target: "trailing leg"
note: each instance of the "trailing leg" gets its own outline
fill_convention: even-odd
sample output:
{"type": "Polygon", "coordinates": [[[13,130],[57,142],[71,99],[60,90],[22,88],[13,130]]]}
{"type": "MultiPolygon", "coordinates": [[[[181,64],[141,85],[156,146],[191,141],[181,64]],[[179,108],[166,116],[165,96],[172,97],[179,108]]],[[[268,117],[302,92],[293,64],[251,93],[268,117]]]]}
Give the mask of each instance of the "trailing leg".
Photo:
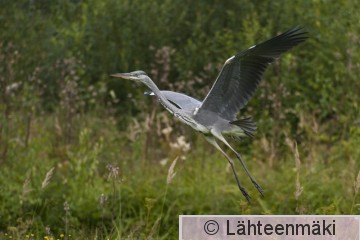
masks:
{"type": "Polygon", "coordinates": [[[214,137],[210,136],[205,136],[206,140],[222,153],[227,159],[229,163],[230,164],[236,180],[238,186],[240,190],[246,199],[246,200],[250,202],[250,196],[242,185],[241,185],[236,172],[235,169],[233,161],[220,147],[217,143],[214,137]]]}
{"type": "Polygon", "coordinates": [[[236,155],[243,167],[250,179],[253,184],[262,196],[263,196],[263,190],[260,186],[254,179],[250,173],[245,163],[242,159],[240,154],[234,150],[231,146],[226,140],[221,133],[213,132],[212,130],[212,134],[221,141],[233,151],[236,155]]]}

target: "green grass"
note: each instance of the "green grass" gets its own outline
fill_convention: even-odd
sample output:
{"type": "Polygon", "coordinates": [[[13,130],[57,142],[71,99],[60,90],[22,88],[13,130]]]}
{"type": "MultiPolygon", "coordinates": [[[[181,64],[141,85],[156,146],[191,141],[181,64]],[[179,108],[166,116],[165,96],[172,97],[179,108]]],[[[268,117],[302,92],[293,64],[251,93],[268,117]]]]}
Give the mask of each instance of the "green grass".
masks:
{"type": "MultiPolygon", "coordinates": [[[[252,197],[251,203],[246,202],[238,189],[231,171],[227,170],[227,162],[225,158],[202,139],[201,135],[185,134],[191,147],[187,152],[169,144],[163,134],[157,135],[154,130],[155,138],[146,132],[135,134],[136,130],[130,127],[123,131],[118,130],[114,121],[104,118],[98,118],[89,114],[78,118],[73,123],[72,139],[65,136],[64,123],[58,123],[53,115],[35,118],[32,123],[29,143],[26,147],[23,140],[26,130],[20,120],[21,116],[15,116],[11,132],[7,135],[8,143],[8,152],[1,164],[0,173],[0,239],[41,239],[47,238],[63,239],[70,235],[69,239],[178,239],[178,215],[183,214],[360,214],[359,207],[355,205],[360,202],[359,195],[354,192],[354,183],[360,168],[358,144],[360,137],[357,127],[352,130],[351,137],[334,142],[321,140],[317,135],[298,145],[301,166],[296,168],[294,155],[289,147],[282,143],[282,150],[274,158],[271,166],[268,160],[270,157],[265,138],[259,132],[253,140],[247,140],[243,143],[232,142],[243,150],[243,156],[255,178],[265,191],[265,198],[260,197],[237,161],[236,165],[240,178],[252,197]],[[176,156],[180,156],[174,168],[176,174],[171,182],[167,184],[168,169],[176,156]],[[299,196],[295,198],[297,173],[302,191],[299,196]],[[160,163],[163,158],[168,158],[166,164],[160,163]],[[69,210],[64,207],[65,202],[69,205],[69,210]],[[128,137],[132,131],[135,137],[128,137]],[[49,172],[54,167],[54,173],[49,172]]],[[[180,130],[171,132],[170,141],[176,142],[176,137],[182,135],[180,130]]],[[[137,128],[145,131],[146,127],[142,125],[137,128]]]]}

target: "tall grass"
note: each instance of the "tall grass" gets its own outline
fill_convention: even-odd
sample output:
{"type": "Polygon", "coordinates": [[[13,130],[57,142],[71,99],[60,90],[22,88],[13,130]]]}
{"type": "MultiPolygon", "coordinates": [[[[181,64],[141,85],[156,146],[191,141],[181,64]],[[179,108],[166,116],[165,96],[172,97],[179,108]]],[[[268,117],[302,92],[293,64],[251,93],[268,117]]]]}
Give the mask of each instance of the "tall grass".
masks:
{"type": "MultiPolygon", "coordinates": [[[[0,177],[1,189],[0,196],[1,228],[0,238],[11,237],[21,239],[34,235],[33,239],[48,237],[75,239],[79,238],[102,239],[162,239],[177,238],[178,214],[359,214],[359,177],[355,178],[359,171],[357,144],[357,134],[336,144],[321,143],[316,135],[312,136],[315,143],[305,142],[297,144],[288,134],[285,142],[290,148],[279,149],[284,153],[277,156],[271,164],[267,161],[268,155],[266,149],[262,149],[262,137],[256,137],[252,141],[239,144],[250,169],[265,190],[265,197],[261,198],[240,169],[239,174],[252,197],[251,203],[247,203],[237,189],[231,173],[226,171],[226,160],[199,136],[185,133],[181,138],[177,137],[179,131],[161,131],[154,133],[159,143],[157,148],[150,147],[151,154],[143,155],[147,136],[152,136],[145,133],[132,134],[134,127],[122,131],[116,130],[116,123],[109,119],[88,115],[80,116],[81,128],[72,132],[76,137],[70,145],[64,141],[62,145],[58,143],[59,134],[54,130],[56,123],[52,115],[39,118],[33,118],[32,133],[27,147],[17,142],[10,142],[6,162],[2,164],[0,177]],[[173,159],[176,155],[180,156],[171,162],[165,159],[173,159]],[[250,150],[242,149],[245,144],[250,150]],[[51,229],[49,236],[47,229],[51,229]]],[[[160,121],[164,129],[169,127],[160,121]]]]}

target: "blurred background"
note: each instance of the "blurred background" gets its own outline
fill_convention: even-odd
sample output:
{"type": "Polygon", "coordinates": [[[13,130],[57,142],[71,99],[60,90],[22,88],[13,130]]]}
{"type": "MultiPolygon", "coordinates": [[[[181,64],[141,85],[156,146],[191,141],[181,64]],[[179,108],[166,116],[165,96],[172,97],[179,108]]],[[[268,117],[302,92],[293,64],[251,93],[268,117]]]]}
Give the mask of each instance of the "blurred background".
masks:
{"type": "Polygon", "coordinates": [[[0,238],[9,239],[178,239],[178,214],[359,214],[360,162],[360,50],[360,2],[353,0],[326,1],[322,0],[303,1],[203,0],[198,1],[82,0],[47,1],[43,0],[1,0],[0,8],[0,238]],[[255,96],[240,115],[253,116],[258,126],[258,131],[254,138],[232,143],[243,156],[255,178],[265,190],[265,197],[261,199],[237,161],[236,168],[242,181],[252,197],[251,203],[247,203],[239,191],[225,158],[203,139],[201,135],[176,120],[160,106],[155,98],[143,95],[147,87],[127,81],[109,78],[110,73],[144,70],[160,88],[182,92],[201,100],[206,96],[225,60],[238,52],[298,25],[303,26],[309,33],[310,39],[284,55],[268,69],[255,96]]]}

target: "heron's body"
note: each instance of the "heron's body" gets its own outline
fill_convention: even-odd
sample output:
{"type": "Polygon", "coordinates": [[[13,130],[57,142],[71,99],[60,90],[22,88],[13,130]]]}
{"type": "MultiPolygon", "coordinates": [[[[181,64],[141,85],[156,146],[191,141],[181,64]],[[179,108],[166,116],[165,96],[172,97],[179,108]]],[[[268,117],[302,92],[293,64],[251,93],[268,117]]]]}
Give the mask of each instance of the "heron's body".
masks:
{"type": "MultiPolygon", "coordinates": [[[[169,102],[179,109],[177,113],[174,114],[172,111],[165,107],[169,112],[175,115],[179,120],[195,129],[197,131],[202,133],[206,135],[211,133],[211,129],[217,129],[221,131],[225,135],[229,135],[239,137],[245,137],[247,136],[244,130],[240,127],[234,124],[230,124],[231,121],[216,115],[209,111],[204,111],[201,115],[197,115],[198,110],[201,106],[201,102],[198,100],[184,94],[166,90],[160,92],[169,102]]],[[[156,95],[151,93],[147,95],[156,95]]]]}
{"type": "Polygon", "coordinates": [[[307,39],[306,33],[299,28],[293,28],[288,31],[262,43],[253,46],[248,49],[238,53],[226,60],[220,73],[210,91],[203,101],[200,101],[184,94],[170,91],[160,91],[153,81],[142,71],[137,71],[129,73],[122,73],[111,75],[114,77],[118,77],[142,82],[149,87],[152,91],[149,95],[156,95],[163,106],[178,119],[204,135],[207,141],[220,151],[227,159],[231,166],[239,188],[248,201],[250,198],[247,192],[241,185],[236,173],[232,159],[218,146],[216,139],[222,142],[235,153],[252,182],[261,194],[263,191],[253,178],[248,170],[239,153],[234,150],[223,136],[229,136],[238,137],[253,136],[256,130],[256,125],[250,117],[237,119],[236,117],[238,113],[248,102],[253,95],[268,65],[274,61],[283,53],[307,39]]]}

